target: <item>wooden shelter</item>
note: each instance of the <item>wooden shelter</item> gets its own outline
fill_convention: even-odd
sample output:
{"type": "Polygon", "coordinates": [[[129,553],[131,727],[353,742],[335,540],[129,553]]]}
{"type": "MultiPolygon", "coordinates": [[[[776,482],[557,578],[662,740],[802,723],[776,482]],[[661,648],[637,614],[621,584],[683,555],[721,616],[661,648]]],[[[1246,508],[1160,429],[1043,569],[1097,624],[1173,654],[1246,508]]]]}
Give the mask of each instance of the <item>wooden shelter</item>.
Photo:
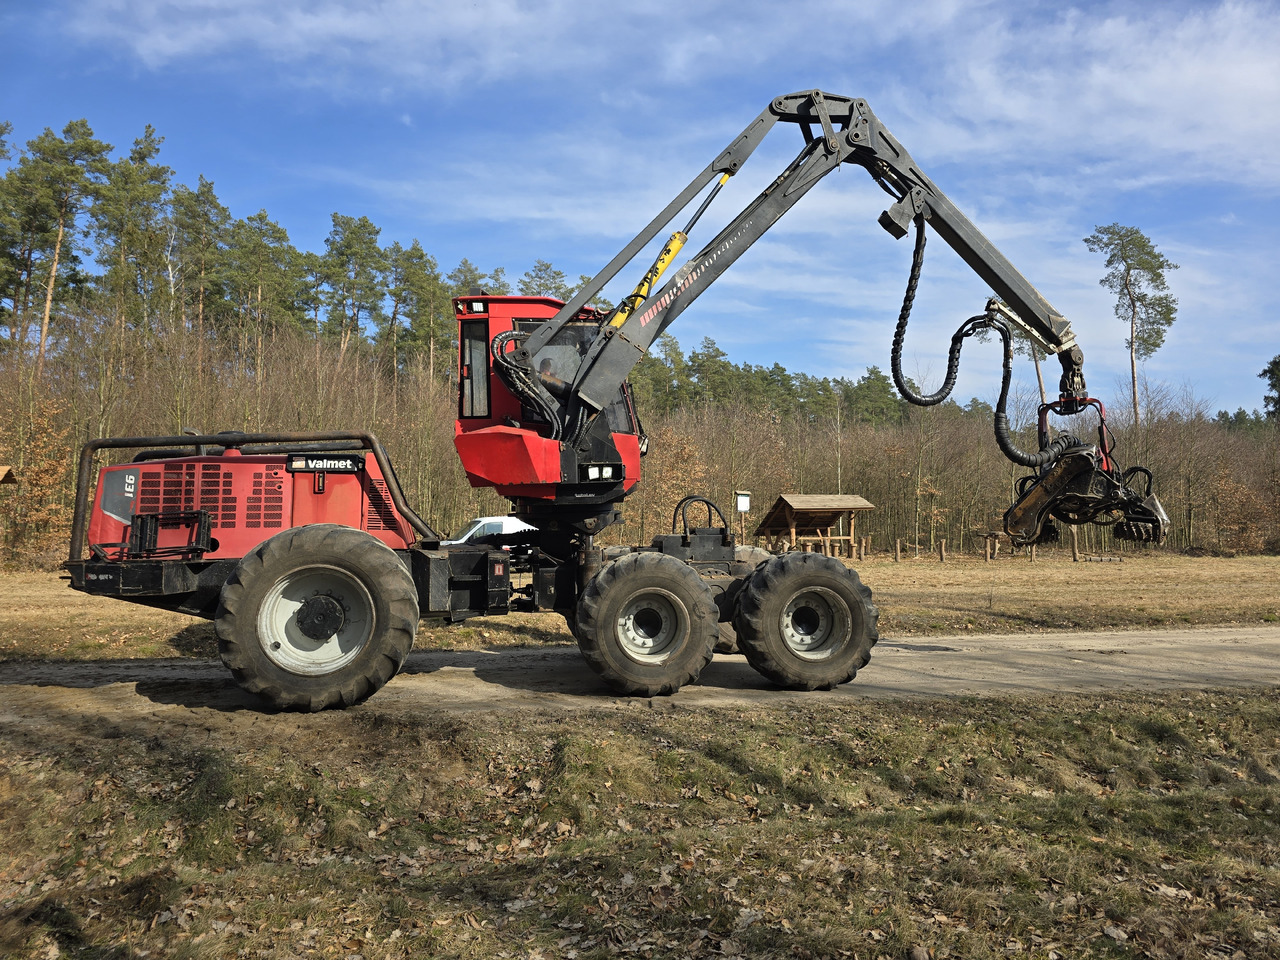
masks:
{"type": "Polygon", "coordinates": [[[755,536],[765,538],[772,551],[785,547],[792,550],[816,548],[825,555],[835,556],[838,547],[843,545],[846,556],[853,557],[854,532],[857,513],[874,509],[873,505],[863,497],[855,495],[817,495],[781,494],[755,530],[755,536]],[[847,521],[847,534],[833,533],[842,518],[847,521]]]}
{"type": "Polygon", "coordinates": [[[0,465],[0,484],[15,484],[19,481],[13,471],[12,467],[8,465],[0,465]]]}

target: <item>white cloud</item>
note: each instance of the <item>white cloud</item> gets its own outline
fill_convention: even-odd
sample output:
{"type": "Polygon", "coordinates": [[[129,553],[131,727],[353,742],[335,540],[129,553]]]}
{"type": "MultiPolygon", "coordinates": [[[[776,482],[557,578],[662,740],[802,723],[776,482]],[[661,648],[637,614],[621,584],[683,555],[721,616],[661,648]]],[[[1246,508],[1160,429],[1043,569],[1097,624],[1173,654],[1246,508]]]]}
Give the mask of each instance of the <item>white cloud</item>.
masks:
{"type": "Polygon", "coordinates": [[[645,4],[602,4],[588,0],[322,0],[62,0],[47,13],[87,46],[115,48],[154,70],[223,70],[229,77],[251,65],[255,84],[274,65],[276,82],[327,88],[337,96],[450,96],[501,119],[506,105],[500,83],[518,100],[523,89],[539,89],[550,101],[547,124],[590,127],[583,103],[674,126],[689,120],[715,122],[763,77],[797,76],[828,87],[845,70],[856,88],[832,91],[866,96],[917,154],[982,159],[995,165],[1039,170],[1050,184],[1064,179],[1064,161],[1088,166],[1069,172],[1133,187],[1177,175],[1236,178],[1280,187],[1280,72],[1274,64],[1280,41],[1280,9],[1270,3],[1225,0],[1221,3],[1136,6],[1117,2],[1075,6],[942,0],[912,5],[911,16],[887,0],[852,5],[834,0],[806,0],[788,5],[783,16],[775,4],[650,0],[645,4]],[[836,37],[854,67],[829,52],[836,37]]]}

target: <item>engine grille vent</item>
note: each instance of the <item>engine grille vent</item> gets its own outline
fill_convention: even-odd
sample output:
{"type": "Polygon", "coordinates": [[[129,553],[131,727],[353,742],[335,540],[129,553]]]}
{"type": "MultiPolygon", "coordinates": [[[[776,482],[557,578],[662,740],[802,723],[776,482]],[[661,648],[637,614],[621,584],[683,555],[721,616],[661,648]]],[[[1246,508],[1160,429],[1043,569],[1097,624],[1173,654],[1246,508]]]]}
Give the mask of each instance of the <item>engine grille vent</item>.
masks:
{"type": "Polygon", "coordinates": [[[176,513],[203,510],[209,514],[215,528],[235,528],[237,519],[237,498],[234,494],[231,474],[216,464],[162,464],[159,469],[144,469],[141,474],[138,512],[155,514],[176,513]]]}
{"type": "Polygon", "coordinates": [[[253,473],[251,495],[244,498],[244,514],[240,516],[241,498],[235,494],[232,471],[212,463],[166,463],[142,471],[137,512],[155,514],[178,513],[200,510],[209,513],[214,529],[235,529],[241,522],[245,528],[278,529],[283,527],[283,470],[273,469],[253,473]]]}
{"type": "Polygon", "coordinates": [[[390,498],[385,480],[379,479],[371,479],[369,490],[369,506],[366,527],[369,531],[382,530],[393,531],[397,529],[395,513],[390,498]]]}
{"type": "Polygon", "coordinates": [[[277,470],[253,473],[252,493],[247,499],[245,510],[245,527],[250,529],[259,528],[280,528],[283,524],[283,490],[282,471],[277,470]]]}

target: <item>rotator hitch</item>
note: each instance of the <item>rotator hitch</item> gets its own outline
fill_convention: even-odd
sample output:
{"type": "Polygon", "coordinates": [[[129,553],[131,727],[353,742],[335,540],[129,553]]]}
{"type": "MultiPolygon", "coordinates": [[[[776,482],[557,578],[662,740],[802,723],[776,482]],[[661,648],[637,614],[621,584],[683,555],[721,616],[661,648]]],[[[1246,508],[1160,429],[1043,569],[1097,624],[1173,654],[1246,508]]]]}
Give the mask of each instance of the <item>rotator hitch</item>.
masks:
{"type": "MultiPolygon", "coordinates": [[[[1153,476],[1147,468],[1135,465],[1122,472],[1112,457],[1113,439],[1107,426],[1103,402],[1086,396],[1068,395],[1065,391],[1059,400],[1039,405],[1038,427],[1040,451],[1055,451],[1057,455],[1016,483],[1016,500],[1004,515],[1004,528],[1016,546],[1057,541],[1060,535],[1054,520],[1073,525],[1089,523],[1110,527],[1116,539],[1161,544],[1169,531],[1169,518],[1152,490],[1153,476]],[[1097,444],[1087,444],[1067,433],[1049,441],[1048,414],[1071,415],[1089,407],[1095,407],[1099,416],[1097,444]]],[[[1064,372],[1064,389],[1069,373],[1064,372]]]]}

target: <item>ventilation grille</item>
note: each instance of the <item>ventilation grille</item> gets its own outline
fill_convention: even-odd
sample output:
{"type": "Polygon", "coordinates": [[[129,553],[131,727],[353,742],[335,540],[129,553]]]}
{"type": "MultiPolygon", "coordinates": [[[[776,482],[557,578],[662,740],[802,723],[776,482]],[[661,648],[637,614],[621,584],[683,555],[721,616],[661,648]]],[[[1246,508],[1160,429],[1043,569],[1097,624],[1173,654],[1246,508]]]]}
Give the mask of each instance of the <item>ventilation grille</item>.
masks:
{"type": "Polygon", "coordinates": [[[393,531],[397,530],[396,517],[389,495],[385,480],[379,479],[371,479],[369,490],[369,506],[366,527],[368,531],[382,530],[393,531]]]}
{"type": "Polygon", "coordinates": [[[247,499],[245,510],[245,527],[250,529],[263,528],[280,528],[283,524],[283,485],[279,469],[253,473],[252,493],[247,499]]]}
{"type": "Polygon", "coordinates": [[[142,471],[137,512],[147,514],[178,513],[199,510],[208,512],[214,529],[234,529],[241,521],[245,528],[283,528],[283,474],[281,470],[258,471],[253,474],[252,494],[245,498],[244,517],[240,517],[240,499],[234,491],[232,470],[210,463],[168,463],[142,471]]]}
{"type": "Polygon", "coordinates": [[[238,498],[233,494],[231,474],[216,464],[165,464],[159,469],[143,470],[140,483],[139,512],[155,514],[175,513],[203,510],[208,513],[215,528],[232,528],[236,527],[238,498]]]}

